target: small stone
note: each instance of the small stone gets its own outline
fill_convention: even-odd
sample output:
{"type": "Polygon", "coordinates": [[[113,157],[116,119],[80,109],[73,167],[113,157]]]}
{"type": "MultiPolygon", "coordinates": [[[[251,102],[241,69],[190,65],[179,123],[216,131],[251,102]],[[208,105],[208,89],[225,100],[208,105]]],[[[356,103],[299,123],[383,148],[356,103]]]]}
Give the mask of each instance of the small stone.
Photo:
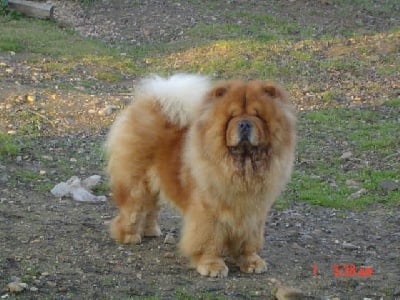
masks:
{"type": "Polygon", "coordinates": [[[137,279],[141,280],[142,278],[142,274],[141,273],[137,273],[136,275],[137,279]]]}
{"type": "Polygon", "coordinates": [[[342,247],[345,249],[351,250],[355,250],[359,249],[359,247],[353,244],[349,243],[345,241],[344,243],[343,241],[342,247]]]}
{"type": "Polygon", "coordinates": [[[68,161],[73,162],[77,162],[77,159],[75,158],[70,158],[70,160],[68,161]]]}
{"type": "Polygon", "coordinates": [[[59,287],[56,289],[60,292],[66,292],[67,290],[67,288],[63,286],[59,287]]]}
{"type": "Polygon", "coordinates": [[[53,161],[53,157],[52,157],[48,155],[42,155],[42,159],[45,160],[49,161],[53,161]]]}
{"type": "Polygon", "coordinates": [[[52,281],[47,281],[46,284],[51,287],[55,287],[57,285],[56,282],[52,281]]]}
{"type": "Polygon", "coordinates": [[[342,160],[346,160],[348,159],[353,155],[351,151],[347,151],[343,153],[340,158],[342,160]]]}
{"type": "Polygon", "coordinates": [[[394,296],[400,296],[400,287],[397,287],[394,292],[393,295],[394,296]]]}
{"type": "Polygon", "coordinates": [[[1,176],[0,179],[0,183],[7,183],[9,181],[10,177],[7,175],[5,174],[1,176]]]}
{"type": "Polygon", "coordinates": [[[353,188],[359,188],[359,185],[361,185],[357,182],[353,180],[346,180],[346,182],[345,182],[348,187],[353,188]]]}
{"type": "Polygon", "coordinates": [[[348,198],[354,200],[359,198],[364,194],[368,191],[367,190],[363,188],[361,189],[356,192],[351,194],[348,198]]]}
{"type": "Polygon", "coordinates": [[[168,233],[165,238],[164,240],[164,244],[174,244],[176,243],[175,238],[173,235],[174,234],[168,233]]]}
{"type": "Polygon", "coordinates": [[[35,102],[37,98],[36,95],[26,95],[25,98],[26,102],[31,103],[35,102]]]}
{"type": "Polygon", "coordinates": [[[400,184],[395,182],[396,181],[388,180],[384,180],[379,183],[379,186],[386,192],[390,192],[396,190],[400,188],[400,184]]]}
{"type": "Polygon", "coordinates": [[[104,108],[100,110],[99,110],[98,114],[102,116],[108,116],[115,112],[118,108],[118,107],[113,105],[109,105],[104,108]]]}
{"type": "Polygon", "coordinates": [[[273,285],[280,285],[280,281],[278,279],[274,278],[268,278],[267,280],[268,284],[273,285]]]}
{"type": "Polygon", "coordinates": [[[13,282],[12,282],[7,285],[7,288],[9,292],[13,293],[17,293],[21,292],[29,287],[28,286],[26,283],[21,282],[18,280],[13,282]]]}
{"type": "Polygon", "coordinates": [[[38,290],[38,288],[33,286],[29,289],[31,292],[37,292],[38,290]]]}
{"type": "Polygon", "coordinates": [[[278,286],[273,293],[276,299],[279,300],[300,300],[305,298],[306,297],[304,293],[300,290],[296,288],[287,287],[283,286],[278,286]]]}
{"type": "Polygon", "coordinates": [[[164,255],[164,258],[173,258],[174,257],[174,253],[170,252],[166,252],[164,255]]]}

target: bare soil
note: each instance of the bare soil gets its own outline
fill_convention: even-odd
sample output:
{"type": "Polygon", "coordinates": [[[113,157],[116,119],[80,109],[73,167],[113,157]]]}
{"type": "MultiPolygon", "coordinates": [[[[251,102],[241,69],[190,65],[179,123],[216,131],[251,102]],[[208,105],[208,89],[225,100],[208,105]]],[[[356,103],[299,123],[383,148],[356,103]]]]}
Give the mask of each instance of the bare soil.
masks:
{"type": "MultiPolygon", "coordinates": [[[[126,78],[117,84],[100,83],[84,90],[75,89],[68,91],[55,88],[58,83],[68,81],[72,78],[47,77],[41,69],[34,70],[25,66],[22,54],[0,53],[0,94],[0,130],[6,132],[23,128],[23,113],[37,116],[37,124],[31,124],[40,133],[35,141],[22,146],[21,153],[16,159],[0,161],[0,294],[2,298],[41,299],[127,299],[131,298],[180,299],[271,299],[279,286],[298,288],[303,294],[294,299],[400,299],[400,215],[397,208],[389,209],[376,205],[365,211],[358,212],[318,207],[288,199],[285,209],[273,208],[266,224],[265,246],[261,253],[270,266],[266,274],[246,275],[231,264],[228,279],[204,278],[188,267],[186,259],[180,256],[175,243],[164,243],[165,234],[173,235],[178,241],[181,218],[172,208],[166,208],[161,217],[162,238],[145,239],[141,245],[118,246],[108,235],[108,223],[117,212],[111,202],[91,204],[75,202],[69,198],[55,199],[49,192],[52,186],[74,175],[82,177],[103,173],[104,161],[101,149],[109,126],[118,112],[131,98],[127,92],[135,78],[126,78]],[[373,275],[348,274],[340,277],[335,271],[336,264],[340,267],[355,265],[357,270],[364,265],[373,269],[373,275]],[[29,286],[19,294],[7,291],[7,284],[16,280],[15,276],[29,286]],[[47,114],[54,116],[49,120],[47,114]]],[[[113,44],[121,42],[140,44],[184,38],[183,30],[200,22],[211,23],[219,19],[221,10],[240,10],[243,1],[219,1],[215,6],[195,5],[190,1],[96,1],[91,5],[85,7],[70,1],[57,1],[56,15],[60,26],[70,26],[82,34],[113,44]]],[[[251,1],[254,10],[263,9],[269,13],[321,28],[320,33],[334,32],[339,27],[359,32],[368,31],[383,31],[398,23],[399,10],[376,14],[372,11],[363,11],[354,6],[354,18],[343,20],[332,1],[251,1]]],[[[304,138],[313,133],[307,131],[298,133],[304,138]]],[[[84,74],[77,71],[75,85],[84,74]]],[[[101,188],[98,193],[108,193],[107,188],[101,188]]],[[[241,21],[227,18],[224,23],[241,21]]]]}

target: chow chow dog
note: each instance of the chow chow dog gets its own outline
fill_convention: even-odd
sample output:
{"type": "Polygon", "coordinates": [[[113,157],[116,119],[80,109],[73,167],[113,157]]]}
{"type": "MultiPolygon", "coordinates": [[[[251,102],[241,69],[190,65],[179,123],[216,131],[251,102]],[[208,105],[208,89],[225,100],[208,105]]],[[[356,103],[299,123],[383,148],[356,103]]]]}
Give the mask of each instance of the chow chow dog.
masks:
{"type": "Polygon", "coordinates": [[[192,265],[201,275],[215,277],[226,277],[229,270],[223,259],[228,254],[242,271],[248,273],[261,273],[267,270],[266,262],[256,253],[263,247],[265,222],[269,209],[288,181],[292,170],[296,139],[295,123],[296,119],[295,113],[283,88],[275,83],[268,81],[250,81],[232,80],[213,83],[204,75],[178,74],[168,78],[155,76],[144,79],[137,87],[134,99],[113,124],[107,140],[108,166],[113,199],[119,210],[119,215],[111,222],[111,234],[120,243],[141,243],[143,236],[159,236],[161,232],[157,220],[160,210],[160,199],[167,199],[179,209],[183,217],[183,225],[179,246],[182,253],[190,259],[192,265]]]}

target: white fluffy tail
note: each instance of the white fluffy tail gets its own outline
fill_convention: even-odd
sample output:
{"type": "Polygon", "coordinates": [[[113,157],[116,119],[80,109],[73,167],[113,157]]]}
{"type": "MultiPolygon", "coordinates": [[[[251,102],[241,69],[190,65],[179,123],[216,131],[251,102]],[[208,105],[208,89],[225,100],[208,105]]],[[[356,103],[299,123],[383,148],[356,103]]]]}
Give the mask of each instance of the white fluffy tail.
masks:
{"type": "Polygon", "coordinates": [[[152,76],[142,80],[136,90],[136,97],[141,98],[155,98],[159,102],[164,113],[170,122],[178,125],[182,127],[188,125],[193,118],[193,115],[202,100],[211,87],[211,83],[208,77],[200,75],[188,74],[177,74],[168,78],[164,78],[157,76],[152,76]]]}

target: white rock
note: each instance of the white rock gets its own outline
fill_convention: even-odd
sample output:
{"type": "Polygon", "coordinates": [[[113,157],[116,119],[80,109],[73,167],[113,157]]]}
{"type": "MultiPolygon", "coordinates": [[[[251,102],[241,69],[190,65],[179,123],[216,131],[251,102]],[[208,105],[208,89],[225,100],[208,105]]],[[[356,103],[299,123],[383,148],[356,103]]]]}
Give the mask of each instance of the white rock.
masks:
{"type": "Polygon", "coordinates": [[[345,241],[346,242],[343,242],[342,246],[344,249],[353,250],[359,249],[359,247],[353,244],[349,243],[345,241]]]}
{"type": "Polygon", "coordinates": [[[12,293],[17,293],[21,292],[29,287],[28,286],[26,283],[16,281],[8,284],[7,287],[8,291],[12,293]]]}
{"type": "Polygon", "coordinates": [[[175,238],[174,238],[173,234],[169,233],[168,233],[165,238],[164,240],[164,244],[175,244],[176,242],[175,238]]]}
{"type": "Polygon", "coordinates": [[[351,151],[347,151],[345,152],[341,155],[340,159],[344,160],[348,159],[353,155],[351,151]]]}
{"type": "Polygon", "coordinates": [[[57,197],[71,196],[74,200],[82,202],[103,202],[107,200],[106,196],[97,196],[91,193],[91,188],[98,184],[101,178],[99,175],[94,175],[82,181],[76,176],[71,177],[67,182],[62,182],[56,185],[51,191],[52,194],[57,197]]]}
{"type": "Polygon", "coordinates": [[[82,181],[82,185],[85,187],[90,189],[95,186],[98,185],[101,179],[101,176],[99,175],[93,175],[89,177],[82,181]]]}
{"type": "Polygon", "coordinates": [[[351,194],[348,198],[354,200],[359,198],[364,194],[368,191],[367,190],[363,188],[361,189],[356,192],[351,194]]]}
{"type": "Polygon", "coordinates": [[[59,197],[63,197],[67,195],[69,193],[70,189],[69,185],[67,183],[63,182],[62,182],[53,187],[54,188],[50,191],[54,196],[59,197]]]}
{"type": "Polygon", "coordinates": [[[91,202],[106,201],[106,197],[104,196],[96,196],[94,195],[84,188],[80,186],[81,187],[72,187],[71,191],[70,192],[74,200],[82,202],[91,202]]]}

